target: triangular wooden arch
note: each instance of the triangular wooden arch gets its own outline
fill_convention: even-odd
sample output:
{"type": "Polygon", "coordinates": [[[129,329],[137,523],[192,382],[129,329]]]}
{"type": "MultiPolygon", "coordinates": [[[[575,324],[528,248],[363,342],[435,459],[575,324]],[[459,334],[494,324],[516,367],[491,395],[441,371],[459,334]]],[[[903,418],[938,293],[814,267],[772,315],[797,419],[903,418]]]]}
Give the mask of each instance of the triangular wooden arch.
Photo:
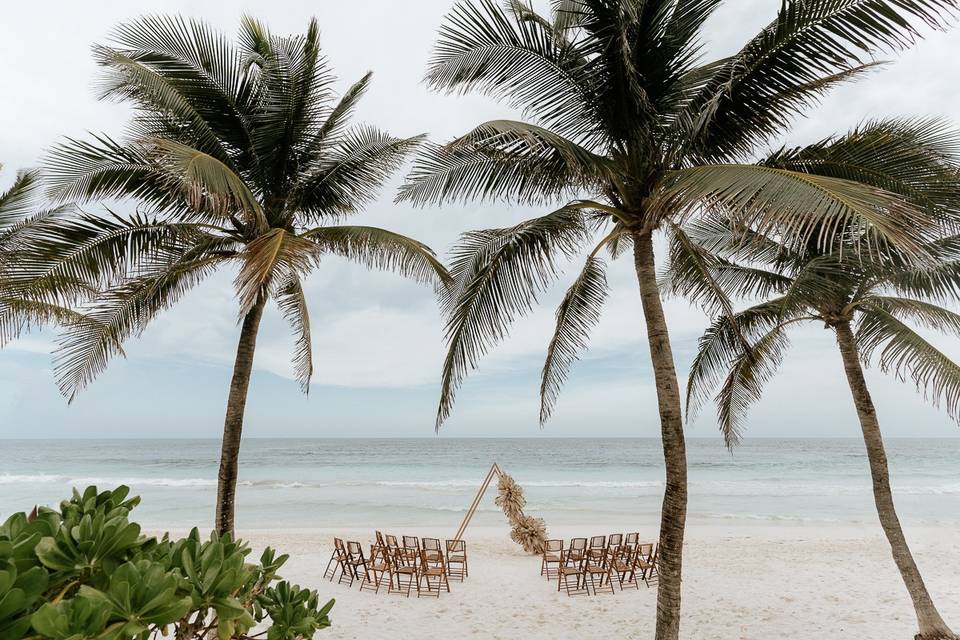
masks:
{"type": "Polygon", "coordinates": [[[502,472],[495,461],[492,465],[474,499],[453,539],[460,540],[476,511],[494,476],[499,479],[502,472]]]}

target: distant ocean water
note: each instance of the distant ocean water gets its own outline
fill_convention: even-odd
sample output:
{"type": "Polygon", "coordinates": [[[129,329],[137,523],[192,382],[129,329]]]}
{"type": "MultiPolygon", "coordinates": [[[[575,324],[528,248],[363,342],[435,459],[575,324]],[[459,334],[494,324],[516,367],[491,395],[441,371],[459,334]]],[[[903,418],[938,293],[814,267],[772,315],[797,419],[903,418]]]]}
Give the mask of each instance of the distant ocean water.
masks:
{"type": "MultiPolygon", "coordinates": [[[[237,521],[240,528],[365,527],[381,523],[456,527],[493,460],[525,487],[529,513],[563,525],[589,521],[622,522],[624,527],[656,528],[663,487],[663,465],[658,439],[435,439],[245,439],[241,454],[237,521]]],[[[689,440],[690,517],[719,522],[842,523],[875,522],[866,456],[860,440],[752,439],[729,454],[717,440],[689,440]]],[[[13,511],[28,510],[35,504],[56,505],[74,486],[127,484],[144,499],[136,514],[146,526],[177,528],[211,524],[220,444],[213,440],[117,440],[0,440],[0,521],[13,511]]],[[[918,523],[960,525],[960,439],[898,439],[887,442],[894,489],[901,518],[918,523]]],[[[491,489],[474,523],[501,523],[491,489]]]]}

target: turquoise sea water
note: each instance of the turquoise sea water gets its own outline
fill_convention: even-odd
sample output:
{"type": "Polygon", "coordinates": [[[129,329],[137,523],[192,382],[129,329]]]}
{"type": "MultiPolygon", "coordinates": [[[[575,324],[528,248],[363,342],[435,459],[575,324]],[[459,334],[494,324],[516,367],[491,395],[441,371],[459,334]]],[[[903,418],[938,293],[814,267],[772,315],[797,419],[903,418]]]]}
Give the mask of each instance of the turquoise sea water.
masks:
{"type": "MultiPolygon", "coordinates": [[[[663,468],[659,441],[650,439],[435,439],[249,439],[242,446],[238,500],[239,528],[362,527],[375,523],[448,525],[455,528],[493,460],[525,487],[529,511],[559,525],[598,520],[655,528],[662,492],[663,468]]],[[[852,523],[875,521],[863,443],[857,440],[753,439],[729,454],[718,440],[690,440],[690,517],[719,522],[852,523]]],[[[211,523],[220,443],[212,440],[0,440],[0,520],[14,510],[28,510],[34,503],[55,504],[75,486],[128,484],[145,499],[137,515],[148,526],[177,528],[211,523]]],[[[926,440],[889,440],[888,451],[899,511],[906,521],[934,524],[960,524],[960,439],[926,440]]],[[[489,525],[500,521],[491,490],[475,522],[489,525]]]]}

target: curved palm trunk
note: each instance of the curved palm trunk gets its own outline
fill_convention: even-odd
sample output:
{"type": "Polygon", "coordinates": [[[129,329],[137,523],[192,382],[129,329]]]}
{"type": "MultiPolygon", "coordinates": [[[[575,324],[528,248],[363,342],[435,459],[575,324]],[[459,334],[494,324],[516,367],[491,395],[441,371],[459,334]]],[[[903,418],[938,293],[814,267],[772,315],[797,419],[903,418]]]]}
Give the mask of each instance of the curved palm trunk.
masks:
{"type": "Polygon", "coordinates": [[[863,373],[855,338],[848,322],[842,322],[836,325],[837,340],[843,360],[846,375],[856,408],[866,447],[872,479],[874,499],[881,524],[891,548],[893,557],[914,605],[920,632],[915,636],[917,640],[937,640],[958,638],[947,626],[932,601],[908,546],[894,506],[889,480],[888,465],[876,412],[863,373]]]}
{"type": "Polygon", "coordinates": [[[262,298],[245,316],[242,325],[231,382],[224,425],[218,481],[216,528],[219,533],[234,533],[235,498],[238,469],[238,460],[245,407],[252,369],[258,331],[266,300],[262,298]]]}
{"type": "Polygon", "coordinates": [[[666,475],[665,489],[661,514],[659,545],[659,580],[657,604],[656,640],[675,640],[679,637],[682,553],[687,502],[687,472],[685,446],[681,408],[681,396],[668,331],[656,278],[655,259],[651,233],[634,234],[634,255],[657,391],[666,475]]]}

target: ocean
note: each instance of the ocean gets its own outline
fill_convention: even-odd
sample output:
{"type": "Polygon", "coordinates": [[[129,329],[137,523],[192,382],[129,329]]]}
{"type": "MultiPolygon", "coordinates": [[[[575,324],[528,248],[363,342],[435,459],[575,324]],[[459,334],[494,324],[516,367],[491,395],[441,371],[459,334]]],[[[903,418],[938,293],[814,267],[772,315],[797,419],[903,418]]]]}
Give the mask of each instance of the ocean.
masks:
{"type": "MultiPolygon", "coordinates": [[[[622,528],[656,532],[663,487],[663,463],[658,439],[457,439],[443,437],[428,439],[248,439],[242,444],[236,525],[242,529],[373,527],[379,524],[448,526],[455,531],[492,461],[514,477],[526,491],[527,513],[544,517],[548,524],[573,525],[583,521],[621,523],[622,528]]],[[[750,439],[730,453],[715,439],[689,440],[690,518],[720,523],[876,523],[863,442],[853,439],[750,439]]],[[[210,527],[215,497],[219,444],[216,440],[116,440],[0,440],[0,519],[36,504],[56,505],[73,487],[129,485],[143,500],[136,517],[150,528],[210,527]]],[[[960,525],[960,439],[893,439],[887,445],[898,512],[905,521],[933,525],[960,525]]],[[[491,488],[473,523],[492,526],[502,522],[491,488]]]]}

